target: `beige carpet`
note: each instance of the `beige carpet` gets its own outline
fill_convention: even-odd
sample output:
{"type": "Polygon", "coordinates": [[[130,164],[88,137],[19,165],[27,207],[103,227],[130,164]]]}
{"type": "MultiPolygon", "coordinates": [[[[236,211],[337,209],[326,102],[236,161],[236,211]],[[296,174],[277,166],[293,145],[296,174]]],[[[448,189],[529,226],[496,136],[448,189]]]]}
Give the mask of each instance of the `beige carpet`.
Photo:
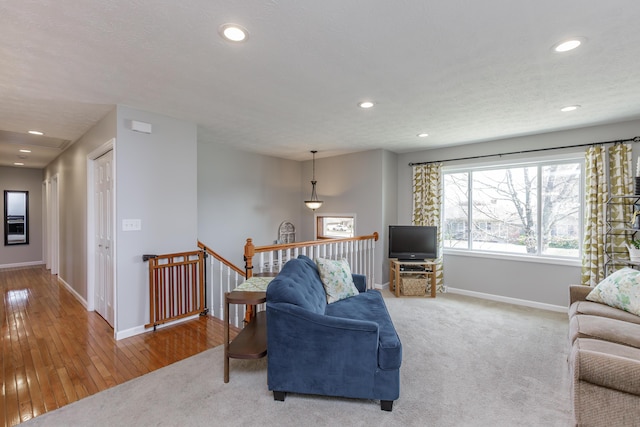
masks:
{"type": "Polygon", "coordinates": [[[221,346],[36,418],[25,424],[31,426],[242,426],[256,425],[285,426],[317,425],[346,426],[568,426],[571,420],[567,363],[567,315],[454,295],[439,295],[435,300],[423,298],[396,298],[388,294],[386,301],[403,344],[400,398],[394,403],[393,412],[382,412],[377,401],[359,400],[288,394],[285,402],[276,402],[267,388],[266,359],[255,361],[231,360],[231,383],[223,384],[223,354],[221,346]]]}

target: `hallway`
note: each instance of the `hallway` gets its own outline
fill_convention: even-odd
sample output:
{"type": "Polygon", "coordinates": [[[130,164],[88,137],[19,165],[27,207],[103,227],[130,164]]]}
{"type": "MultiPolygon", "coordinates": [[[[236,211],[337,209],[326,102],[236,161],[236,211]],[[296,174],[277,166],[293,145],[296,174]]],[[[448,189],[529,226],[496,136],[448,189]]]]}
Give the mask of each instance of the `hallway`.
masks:
{"type": "Polygon", "coordinates": [[[62,284],[42,266],[37,267],[0,269],[0,287],[3,299],[0,311],[2,320],[1,357],[2,400],[0,404],[0,421],[6,426],[12,426],[193,355],[223,343],[223,322],[210,316],[203,317],[178,325],[139,335],[118,341],[114,341],[112,328],[95,312],[88,312],[62,284]]]}

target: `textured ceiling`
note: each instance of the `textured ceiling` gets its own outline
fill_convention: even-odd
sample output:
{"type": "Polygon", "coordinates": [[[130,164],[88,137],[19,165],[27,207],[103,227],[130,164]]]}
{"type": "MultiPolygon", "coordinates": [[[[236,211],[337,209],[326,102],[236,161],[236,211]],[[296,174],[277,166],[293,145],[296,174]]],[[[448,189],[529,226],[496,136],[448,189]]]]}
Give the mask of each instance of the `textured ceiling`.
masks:
{"type": "MultiPolygon", "coordinates": [[[[61,141],[75,141],[118,103],[198,123],[199,141],[226,144],[248,151],[299,160],[309,160],[311,148],[319,151],[318,157],[381,148],[399,153],[640,118],[640,3],[636,0],[489,0],[479,1],[457,0],[328,0],[318,1],[192,0],[183,2],[150,0],[36,1],[0,1],[0,130],[22,134],[33,128],[61,141]],[[235,22],[249,29],[249,40],[238,45],[222,40],[217,33],[220,24],[235,22]],[[579,49],[562,55],[552,51],[552,45],[572,35],[587,38],[579,49]],[[365,98],[377,102],[371,110],[360,110],[356,104],[365,98]],[[559,113],[560,107],[574,103],[583,107],[572,113],[559,113]],[[416,138],[419,132],[429,132],[429,138],[416,138]]],[[[9,165],[16,161],[4,147],[17,145],[0,134],[0,165],[9,165]]],[[[27,167],[42,167],[61,150],[51,150],[48,156],[27,158],[27,167]]]]}

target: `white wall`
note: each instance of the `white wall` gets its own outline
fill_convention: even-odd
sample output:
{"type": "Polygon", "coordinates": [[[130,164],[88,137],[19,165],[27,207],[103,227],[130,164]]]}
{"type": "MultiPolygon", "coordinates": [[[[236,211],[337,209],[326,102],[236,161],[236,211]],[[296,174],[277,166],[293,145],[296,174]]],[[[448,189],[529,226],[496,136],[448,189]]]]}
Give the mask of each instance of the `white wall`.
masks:
{"type": "MultiPolygon", "coordinates": [[[[528,262],[449,254],[444,254],[444,281],[446,286],[463,290],[531,301],[565,307],[568,303],[568,284],[580,283],[581,268],[577,265],[561,265],[546,263],[528,262]]],[[[640,135],[640,120],[621,123],[584,128],[461,146],[410,153],[398,155],[398,221],[404,223],[411,223],[411,168],[407,163],[441,160],[490,154],[495,154],[542,148],[601,142],[631,138],[640,135]]],[[[501,159],[518,159],[545,154],[535,153],[507,156],[502,156],[501,159]]],[[[448,162],[445,165],[468,164],[472,161],[448,162]]],[[[585,148],[566,150],[562,152],[584,152],[585,148]]]]}
{"type": "Polygon", "coordinates": [[[0,268],[7,267],[38,264],[42,263],[42,237],[43,233],[42,222],[42,179],[43,173],[42,169],[36,169],[0,166],[0,213],[4,216],[4,190],[29,191],[29,216],[28,220],[29,234],[29,244],[21,245],[4,246],[4,224],[0,225],[0,268]]]}
{"type": "Polygon", "coordinates": [[[271,245],[278,237],[278,227],[284,221],[291,221],[297,229],[297,241],[302,241],[301,226],[301,213],[304,206],[301,194],[301,162],[282,159],[245,152],[212,142],[198,140],[198,239],[212,249],[240,268],[244,270],[243,253],[244,245],[247,238],[252,238],[255,246],[271,245]]]}

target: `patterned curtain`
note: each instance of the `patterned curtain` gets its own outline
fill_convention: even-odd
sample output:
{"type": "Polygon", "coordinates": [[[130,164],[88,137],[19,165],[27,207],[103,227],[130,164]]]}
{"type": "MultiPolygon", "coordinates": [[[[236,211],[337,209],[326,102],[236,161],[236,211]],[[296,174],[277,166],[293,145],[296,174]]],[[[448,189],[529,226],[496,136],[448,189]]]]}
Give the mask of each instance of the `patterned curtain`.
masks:
{"type": "MultiPolygon", "coordinates": [[[[606,235],[606,202],[610,195],[633,195],[632,162],[632,148],[630,144],[616,144],[608,149],[608,165],[606,157],[607,153],[602,146],[591,147],[587,150],[585,160],[585,215],[584,224],[585,232],[583,244],[582,277],[582,284],[589,286],[596,286],[605,276],[605,250],[610,253],[619,252],[624,253],[626,240],[624,235],[614,235],[607,242],[606,235]]],[[[609,213],[611,221],[630,221],[627,217],[629,208],[622,204],[615,205],[611,203],[609,213]]]]}
{"type": "MultiPolygon", "coordinates": [[[[610,195],[627,196],[634,194],[632,164],[632,145],[619,143],[609,148],[609,185],[610,195]]],[[[619,199],[617,204],[613,203],[609,205],[609,210],[610,220],[618,224],[625,224],[625,228],[630,228],[631,221],[630,212],[633,212],[633,200],[629,198],[625,199],[619,199]]],[[[621,257],[628,258],[628,252],[626,248],[626,243],[628,240],[626,233],[616,233],[611,235],[604,244],[609,245],[609,249],[608,253],[621,257]]],[[[605,275],[609,274],[613,271],[605,269],[605,275]]],[[[619,268],[623,266],[616,266],[619,268]]]]}
{"type": "Polygon", "coordinates": [[[436,266],[436,292],[443,292],[443,246],[441,216],[442,202],[441,167],[442,163],[433,163],[435,164],[418,165],[413,167],[413,216],[412,221],[413,225],[438,226],[438,253],[439,257],[435,260],[436,266]]]}

